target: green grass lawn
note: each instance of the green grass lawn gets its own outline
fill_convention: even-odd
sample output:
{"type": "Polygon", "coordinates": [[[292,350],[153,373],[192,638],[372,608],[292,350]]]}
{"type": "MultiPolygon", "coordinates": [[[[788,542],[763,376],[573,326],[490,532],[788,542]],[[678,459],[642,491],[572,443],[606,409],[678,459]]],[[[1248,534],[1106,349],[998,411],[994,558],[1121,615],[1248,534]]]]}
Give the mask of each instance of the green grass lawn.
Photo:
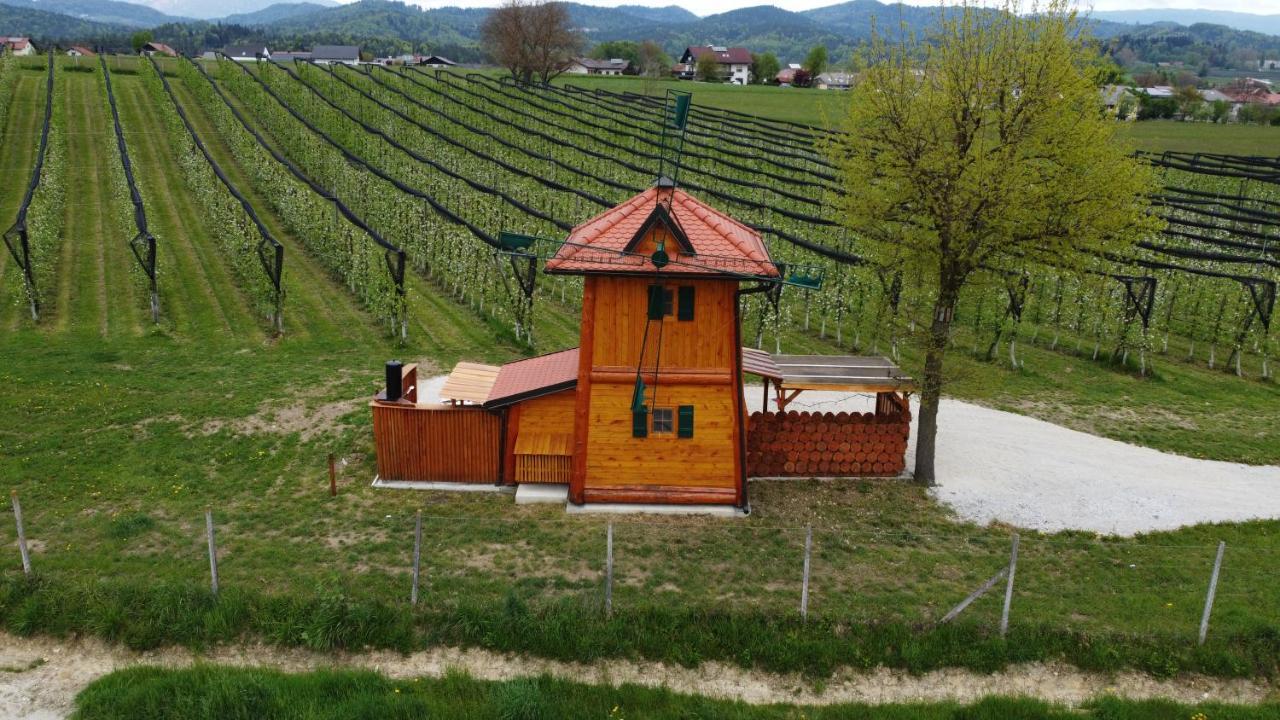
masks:
{"type": "MultiPolygon", "coordinates": [[[[412,324],[407,344],[393,343],[260,199],[272,189],[248,188],[256,205],[286,247],[286,335],[268,337],[218,256],[214,234],[185,185],[150,98],[136,75],[116,75],[122,117],[161,248],[162,326],[150,327],[122,240],[100,237],[110,198],[91,191],[109,162],[110,122],[91,74],[67,73],[69,139],[85,178],[74,180],[77,236],[65,263],[65,315],[35,329],[12,310],[0,346],[0,473],[22,496],[38,579],[19,578],[14,526],[0,522],[0,622],[14,632],[90,632],[144,647],[166,642],[232,642],[249,636],[321,648],[456,643],[584,660],[623,655],[690,663],[708,659],[821,674],[839,665],[999,667],[1004,662],[1062,656],[1089,667],[1246,674],[1273,671],[1280,652],[1274,629],[1280,597],[1268,591],[1280,543],[1280,523],[1264,522],[1194,528],[1133,539],[1098,539],[1078,533],[1025,534],[1011,641],[991,636],[1000,604],[988,597],[969,610],[956,630],[928,625],[1004,563],[1010,531],[960,524],[917,487],[884,481],[762,483],[754,486],[752,518],[731,524],[688,518],[617,521],[616,618],[600,618],[604,519],[567,517],[556,507],[515,507],[508,496],[380,492],[367,486],[374,472],[367,400],[378,387],[383,360],[422,361],[424,374],[444,370],[461,358],[499,363],[530,351],[419,276],[409,277],[412,324]],[[1213,548],[1219,538],[1231,545],[1208,648],[1196,651],[1193,640],[1213,548]],[[424,605],[407,607],[412,516],[425,511],[424,605]],[[212,507],[218,523],[223,594],[217,603],[208,595],[202,517],[212,507]],[[816,528],[810,622],[797,618],[801,548],[807,524],[816,528]],[[341,459],[340,495],[327,497],[326,456],[341,459]]],[[[1155,377],[1147,379],[1024,339],[1025,371],[973,358],[962,334],[949,361],[953,395],[1184,454],[1255,463],[1280,463],[1280,388],[1157,356],[1155,377]]],[[[183,102],[215,155],[240,183],[248,180],[197,104],[183,102]]],[[[805,331],[796,323],[784,332],[783,351],[833,353],[849,348],[805,331]]],[[[13,108],[39,113],[37,73],[24,71],[13,108]]],[[[572,319],[555,324],[545,350],[573,344],[572,319]]],[[[920,356],[906,337],[903,366],[917,372],[920,356]]]]}
{"type": "MultiPolygon", "coordinates": [[[[668,80],[653,80],[630,77],[593,77],[564,75],[557,79],[557,84],[569,84],[585,88],[601,88],[609,91],[661,95],[668,89],[691,91],[695,106],[730,109],[773,119],[802,123],[822,127],[837,127],[842,118],[844,104],[851,95],[842,91],[790,88],[756,85],[744,87],[726,84],[668,80]]],[[[1139,149],[1158,152],[1163,150],[1273,156],[1280,155],[1280,127],[1231,124],[1194,123],[1171,121],[1145,121],[1120,124],[1120,135],[1130,140],[1139,149]]]]}
{"type": "Polygon", "coordinates": [[[390,679],[372,672],[340,670],[290,674],[267,670],[205,666],[181,670],[141,667],[117,671],[95,681],[78,696],[74,720],[222,720],[226,718],[253,718],[257,720],[347,720],[351,718],[458,718],[508,720],[711,720],[1021,720],[1260,720],[1280,717],[1280,706],[1268,704],[1256,707],[1209,704],[1190,706],[1164,701],[1131,701],[1103,697],[1076,709],[1026,699],[988,698],[974,704],[928,703],[877,705],[847,704],[808,706],[789,704],[753,705],[631,685],[602,687],[541,677],[498,682],[477,680],[457,672],[441,678],[390,679]]]}

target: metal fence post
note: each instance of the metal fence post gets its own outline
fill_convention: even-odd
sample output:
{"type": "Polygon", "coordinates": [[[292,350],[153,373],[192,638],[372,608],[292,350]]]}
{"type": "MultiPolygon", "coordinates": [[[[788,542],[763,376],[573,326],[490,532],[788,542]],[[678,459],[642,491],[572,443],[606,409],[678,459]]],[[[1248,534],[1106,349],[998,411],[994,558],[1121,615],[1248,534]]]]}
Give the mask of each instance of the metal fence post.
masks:
{"type": "Polygon", "coordinates": [[[413,565],[412,572],[411,605],[416,605],[418,600],[420,572],[420,559],[422,524],[422,516],[420,510],[416,512],[414,539],[413,565]]]}
{"type": "Polygon", "coordinates": [[[1225,542],[1220,540],[1217,550],[1199,630],[1198,645],[1204,645],[1206,638],[1211,614],[1216,592],[1222,562],[1225,549],[1225,542]]]}
{"type": "Polygon", "coordinates": [[[811,560],[812,536],[812,525],[807,525],[806,530],[803,563],[802,590],[801,595],[800,610],[802,618],[807,620],[807,614],[809,595],[809,588],[811,560]]]}
{"type": "Polygon", "coordinates": [[[604,600],[605,611],[606,617],[611,617],[612,613],[612,594],[613,572],[613,525],[610,521],[607,526],[606,543],[606,558],[604,600]]]}
{"type": "Polygon", "coordinates": [[[24,528],[21,507],[16,490],[11,490],[11,499],[16,523],[17,533],[17,537],[24,574],[31,575],[31,566],[24,528]]]}
{"type": "Polygon", "coordinates": [[[1007,575],[1007,580],[1004,601],[1001,618],[1000,634],[1003,639],[1006,635],[1008,627],[1017,563],[1019,544],[1019,533],[1013,533],[1011,551],[1007,575]]]}
{"type": "Polygon", "coordinates": [[[205,514],[208,550],[211,576],[211,588],[213,595],[217,596],[219,589],[216,545],[213,518],[211,509],[207,509],[205,514]]]}

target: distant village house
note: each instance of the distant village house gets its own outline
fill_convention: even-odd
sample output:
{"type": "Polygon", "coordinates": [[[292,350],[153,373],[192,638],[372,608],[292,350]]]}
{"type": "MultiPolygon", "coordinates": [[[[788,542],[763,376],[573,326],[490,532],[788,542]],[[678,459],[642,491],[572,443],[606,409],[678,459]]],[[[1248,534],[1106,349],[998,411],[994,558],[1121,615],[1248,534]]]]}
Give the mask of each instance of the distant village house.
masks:
{"type": "Polygon", "coordinates": [[[36,53],[36,49],[28,37],[12,37],[0,36],[0,47],[6,49],[16,56],[28,56],[36,53]]]}
{"type": "Polygon", "coordinates": [[[1259,61],[1259,69],[1265,71],[1280,71],[1280,59],[1263,59],[1259,61]]]}
{"type": "Polygon", "coordinates": [[[277,63],[282,62],[307,61],[312,60],[312,53],[308,51],[273,51],[270,56],[270,60],[277,63]]]}
{"type": "Polygon", "coordinates": [[[91,57],[97,55],[93,51],[83,46],[72,46],[66,51],[66,55],[70,57],[91,57]]]}
{"type": "Polygon", "coordinates": [[[237,46],[228,46],[222,50],[222,54],[232,60],[239,62],[253,62],[259,60],[271,60],[271,54],[268,48],[263,45],[241,45],[237,46]]]}
{"type": "Polygon", "coordinates": [[[847,90],[853,85],[853,74],[845,72],[826,72],[818,75],[814,83],[815,87],[819,89],[834,89],[847,90]]]}
{"type": "Polygon", "coordinates": [[[752,53],[747,49],[740,47],[710,46],[687,47],[679,61],[672,69],[673,74],[680,79],[695,79],[698,59],[708,52],[714,56],[719,67],[722,79],[726,82],[743,85],[750,84],[751,78],[752,53]]]}
{"type": "Polygon", "coordinates": [[[160,55],[163,56],[177,57],[178,53],[172,48],[164,43],[154,42],[148,42],[141,47],[140,54],[150,56],[160,55]]]}
{"type": "Polygon", "coordinates": [[[360,50],[358,46],[318,45],[313,48],[311,60],[318,64],[337,64],[358,65],[360,61],[360,50]]]}
{"type": "Polygon", "coordinates": [[[616,76],[627,74],[630,68],[630,62],[624,59],[616,58],[605,60],[581,57],[574,59],[568,67],[565,72],[571,74],[599,75],[616,76]]]}

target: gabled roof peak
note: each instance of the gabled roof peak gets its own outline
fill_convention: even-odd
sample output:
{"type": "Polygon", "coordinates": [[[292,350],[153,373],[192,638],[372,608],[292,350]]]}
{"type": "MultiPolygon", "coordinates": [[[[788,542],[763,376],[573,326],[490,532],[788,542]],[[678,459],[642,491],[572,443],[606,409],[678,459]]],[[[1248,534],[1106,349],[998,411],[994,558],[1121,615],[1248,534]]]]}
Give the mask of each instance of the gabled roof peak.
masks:
{"type": "Polygon", "coordinates": [[[682,275],[779,277],[778,269],[771,260],[761,237],[756,231],[674,187],[653,187],[574,228],[564,244],[546,264],[546,271],[552,273],[649,274],[682,275]],[[666,248],[670,263],[656,268],[647,254],[634,252],[639,240],[658,223],[665,224],[676,242],[666,248]]]}

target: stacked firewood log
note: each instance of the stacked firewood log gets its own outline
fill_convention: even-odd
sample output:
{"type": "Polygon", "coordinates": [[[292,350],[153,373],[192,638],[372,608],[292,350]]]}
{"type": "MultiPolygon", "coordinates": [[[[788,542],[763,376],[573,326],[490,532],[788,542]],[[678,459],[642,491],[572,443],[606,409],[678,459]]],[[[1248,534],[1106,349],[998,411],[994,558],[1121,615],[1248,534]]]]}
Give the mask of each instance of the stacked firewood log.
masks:
{"type": "Polygon", "coordinates": [[[793,476],[815,477],[832,476],[890,476],[900,474],[904,469],[911,414],[905,412],[888,415],[840,412],[813,413],[807,412],[764,413],[758,411],[751,414],[748,425],[747,462],[749,475],[757,477],[793,476]]]}

